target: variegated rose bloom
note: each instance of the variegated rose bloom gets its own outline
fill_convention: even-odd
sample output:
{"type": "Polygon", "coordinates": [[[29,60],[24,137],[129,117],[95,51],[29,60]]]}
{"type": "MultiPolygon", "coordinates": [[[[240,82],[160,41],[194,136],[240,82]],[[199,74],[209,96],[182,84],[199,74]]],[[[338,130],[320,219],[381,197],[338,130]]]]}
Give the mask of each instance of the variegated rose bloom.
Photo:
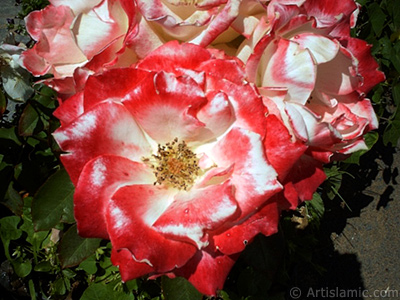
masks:
{"type": "Polygon", "coordinates": [[[324,0],[271,0],[268,5],[268,11],[254,31],[252,36],[241,45],[237,56],[246,63],[246,70],[249,80],[255,83],[265,98],[265,103],[271,113],[280,117],[296,140],[303,141],[309,147],[307,153],[325,164],[333,159],[366,148],[363,137],[366,132],[377,128],[378,124],[372,105],[365,97],[372,87],[384,79],[384,74],[377,70],[378,65],[370,53],[370,46],[366,42],[350,36],[350,28],[355,25],[358,7],[353,0],[336,1],[324,0]]]}
{"type": "Polygon", "coordinates": [[[214,46],[218,45],[222,48],[229,48],[226,44],[232,41],[242,35],[249,37],[257,24],[261,16],[266,13],[266,6],[260,0],[136,0],[139,9],[143,17],[140,22],[139,31],[141,31],[145,39],[152,43],[151,47],[156,47],[167,41],[176,40],[185,42],[189,42],[203,46],[213,45],[214,46]]]}
{"type": "Polygon", "coordinates": [[[271,235],[276,232],[282,204],[277,194],[282,190],[275,168],[282,172],[290,170],[294,161],[306,150],[303,144],[291,142],[289,133],[278,118],[268,114],[260,96],[252,85],[245,82],[245,74],[240,61],[215,50],[208,50],[196,45],[170,42],[145,57],[134,67],[113,69],[89,78],[80,98],[71,98],[58,108],[57,115],[61,118],[62,126],[53,134],[64,153],[61,159],[75,186],[74,206],[79,235],[110,239],[113,247],[111,261],[120,268],[122,279],[126,281],[147,274],[154,277],[161,275],[186,277],[202,294],[213,295],[221,288],[238,255],[257,234],[271,235]],[[275,154],[287,152],[286,156],[275,154]]]}
{"type": "Polygon", "coordinates": [[[81,88],[89,74],[113,67],[120,66],[128,66],[137,60],[136,53],[126,46],[128,41],[135,33],[136,22],[135,15],[135,6],[133,0],[90,0],[86,1],[76,0],[50,0],[51,4],[42,10],[30,13],[25,19],[27,31],[36,42],[33,48],[26,51],[21,56],[23,65],[35,76],[51,74],[53,78],[45,80],[47,84],[57,90],[60,94],[71,95],[81,88]]]}

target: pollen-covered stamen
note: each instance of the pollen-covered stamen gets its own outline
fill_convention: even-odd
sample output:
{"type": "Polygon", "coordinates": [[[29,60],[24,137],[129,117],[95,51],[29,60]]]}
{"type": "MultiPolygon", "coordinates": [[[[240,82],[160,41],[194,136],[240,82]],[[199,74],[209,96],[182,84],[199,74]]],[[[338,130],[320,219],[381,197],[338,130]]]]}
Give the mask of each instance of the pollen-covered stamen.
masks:
{"type": "Polygon", "coordinates": [[[198,164],[199,161],[195,153],[189,149],[185,141],[179,142],[176,137],[171,143],[167,143],[164,145],[158,145],[158,152],[150,158],[143,158],[142,160],[148,164],[152,168],[156,178],[154,185],[158,184],[185,190],[189,190],[193,184],[200,171],[198,164]]]}

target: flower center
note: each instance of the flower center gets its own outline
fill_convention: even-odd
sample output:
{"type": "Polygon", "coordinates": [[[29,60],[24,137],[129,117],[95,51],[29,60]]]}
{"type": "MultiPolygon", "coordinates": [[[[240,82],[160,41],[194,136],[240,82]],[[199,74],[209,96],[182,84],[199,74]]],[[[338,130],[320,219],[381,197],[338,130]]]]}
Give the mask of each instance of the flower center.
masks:
{"type": "Polygon", "coordinates": [[[164,145],[158,145],[158,150],[157,154],[153,154],[151,159],[147,158],[141,159],[148,164],[154,171],[153,171],[156,178],[154,185],[161,184],[159,185],[165,184],[164,185],[182,190],[189,190],[193,185],[196,178],[199,174],[200,169],[198,165],[199,160],[194,152],[189,149],[185,141],[179,142],[177,137],[173,141],[164,145]]]}

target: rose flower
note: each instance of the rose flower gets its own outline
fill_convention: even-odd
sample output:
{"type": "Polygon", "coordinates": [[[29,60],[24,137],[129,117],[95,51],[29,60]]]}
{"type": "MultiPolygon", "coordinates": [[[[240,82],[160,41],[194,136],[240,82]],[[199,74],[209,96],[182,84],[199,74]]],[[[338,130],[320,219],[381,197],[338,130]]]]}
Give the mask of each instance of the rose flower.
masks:
{"type": "Polygon", "coordinates": [[[180,40],[178,41],[189,42],[203,46],[225,44],[232,41],[241,35],[249,36],[254,29],[259,20],[259,16],[266,12],[265,6],[257,0],[164,0],[137,0],[138,8],[143,16],[143,18],[140,22],[139,31],[146,32],[147,39],[155,45],[163,41],[180,40]],[[158,38],[149,38],[150,34],[148,32],[154,33],[158,38]]]}
{"type": "Polygon", "coordinates": [[[86,80],[87,73],[98,72],[111,66],[116,65],[128,66],[136,61],[136,54],[126,47],[126,41],[134,33],[135,23],[135,11],[134,2],[130,0],[92,0],[88,1],[70,0],[50,0],[51,4],[42,10],[30,13],[25,19],[27,31],[36,42],[33,48],[24,52],[21,57],[24,67],[37,77],[51,73],[54,77],[45,82],[62,94],[70,95],[74,93],[82,80],[86,80]],[[85,67],[83,74],[77,73],[79,67],[85,67]]]}
{"type": "MultiPolygon", "coordinates": [[[[276,117],[266,118],[265,106],[253,86],[244,81],[245,74],[239,61],[225,56],[222,52],[208,50],[196,45],[170,42],[150,54],[133,68],[118,68],[88,78],[82,98],[73,105],[60,105],[57,114],[66,118],[61,120],[63,125],[53,135],[65,153],[60,157],[76,188],[74,197],[75,213],[79,234],[85,237],[109,238],[113,246],[112,260],[119,268],[124,281],[148,274],[156,277],[162,274],[185,277],[202,293],[212,295],[222,288],[226,277],[238,255],[258,233],[269,235],[276,232],[281,207],[273,196],[282,189],[276,172],[267,159],[266,127],[284,126],[276,117]]],[[[275,164],[282,170],[290,169],[292,163],[290,157],[273,158],[275,164]]],[[[297,157],[305,150],[299,145],[293,143],[291,152],[297,157]]],[[[271,144],[270,152],[284,151],[285,144],[271,144]]],[[[287,129],[282,141],[289,135],[287,129]]]]}
{"type": "Polygon", "coordinates": [[[265,103],[270,111],[281,118],[295,138],[304,142],[309,146],[308,153],[325,163],[340,155],[346,155],[366,147],[362,136],[367,132],[376,128],[378,124],[372,105],[365,97],[372,87],[384,79],[383,73],[377,70],[378,65],[370,53],[370,46],[361,40],[350,37],[350,28],[354,25],[358,8],[353,0],[334,2],[327,0],[286,1],[280,0],[272,0],[268,6],[268,12],[260,22],[250,38],[243,43],[238,54],[239,58],[246,62],[246,70],[249,78],[265,97],[265,103]]]}

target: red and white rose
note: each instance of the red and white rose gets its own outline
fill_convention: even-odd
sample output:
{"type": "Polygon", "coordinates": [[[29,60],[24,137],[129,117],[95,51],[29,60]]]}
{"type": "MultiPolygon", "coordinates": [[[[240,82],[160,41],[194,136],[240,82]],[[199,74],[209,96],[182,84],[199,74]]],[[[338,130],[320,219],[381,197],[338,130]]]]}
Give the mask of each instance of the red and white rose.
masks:
{"type": "Polygon", "coordinates": [[[361,40],[350,37],[350,27],[354,24],[358,8],[353,0],[334,2],[327,0],[286,1],[272,0],[268,6],[268,13],[258,25],[250,39],[246,40],[241,47],[237,56],[246,62],[246,70],[250,81],[254,82],[265,97],[265,103],[273,113],[279,116],[296,139],[303,141],[310,147],[309,152],[316,158],[326,163],[335,154],[349,154],[366,147],[363,138],[364,133],[377,128],[378,123],[370,101],[364,97],[373,86],[384,79],[384,74],[377,70],[378,65],[370,54],[370,46],[361,40]]]}
{"type": "MultiPolygon", "coordinates": [[[[76,188],[74,199],[75,212],[79,233],[85,237],[109,238],[113,246],[112,261],[119,267],[124,281],[147,274],[154,275],[185,276],[203,293],[213,295],[222,285],[239,252],[259,233],[269,235],[276,232],[281,207],[272,196],[283,189],[275,171],[267,159],[266,110],[259,95],[251,84],[245,83],[245,75],[240,62],[217,51],[209,51],[197,45],[170,42],[150,54],[133,68],[114,69],[88,78],[82,97],[76,103],[78,110],[62,105],[57,114],[68,116],[53,135],[64,152],[61,159],[76,188]]],[[[291,162],[285,158],[275,158],[274,165],[289,170],[291,162]]],[[[295,143],[293,152],[304,153],[304,147],[295,143]]],[[[272,145],[275,151],[282,150],[280,145],[272,145]]],[[[281,122],[275,117],[275,125],[281,122]]]]}
{"type": "Polygon", "coordinates": [[[37,43],[22,55],[23,65],[35,76],[54,74],[45,82],[66,96],[55,113],[63,125],[53,134],[64,153],[60,157],[76,188],[74,198],[75,216],[81,236],[110,239],[113,246],[111,259],[120,269],[124,281],[147,274],[153,277],[162,275],[186,277],[201,293],[213,295],[221,288],[238,255],[257,234],[271,235],[276,232],[281,210],[296,208],[300,202],[308,200],[325,178],[322,166],[341,155],[346,155],[365,147],[363,135],[378,126],[370,101],[364,97],[372,87],[384,78],[364,41],[350,37],[350,28],[355,24],[358,8],[353,0],[334,2],[327,0],[205,0],[199,1],[145,0],[51,0],[51,6],[27,16],[27,29],[37,43]],[[237,51],[237,58],[226,56],[233,51],[237,51]],[[244,40],[238,50],[235,46],[240,39],[244,40]],[[206,49],[208,46],[225,50],[206,49]]]}
{"type": "Polygon", "coordinates": [[[127,45],[127,41],[135,35],[136,22],[135,17],[135,6],[132,0],[92,0],[88,1],[70,0],[50,0],[51,4],[42,10],[30,13],[25,19],[27,31],[36,42],[33,48],[24,52],[21,57],[23,66],[35,76],[50,74],[54,77],[45,81],[62,94],[71,95],[81,88],[89,73],[100,72],[113,66],[128,66],[136,61],[136,54],[127,45]],[[84,66],[85,70],[79,70],[84,66]]]}

